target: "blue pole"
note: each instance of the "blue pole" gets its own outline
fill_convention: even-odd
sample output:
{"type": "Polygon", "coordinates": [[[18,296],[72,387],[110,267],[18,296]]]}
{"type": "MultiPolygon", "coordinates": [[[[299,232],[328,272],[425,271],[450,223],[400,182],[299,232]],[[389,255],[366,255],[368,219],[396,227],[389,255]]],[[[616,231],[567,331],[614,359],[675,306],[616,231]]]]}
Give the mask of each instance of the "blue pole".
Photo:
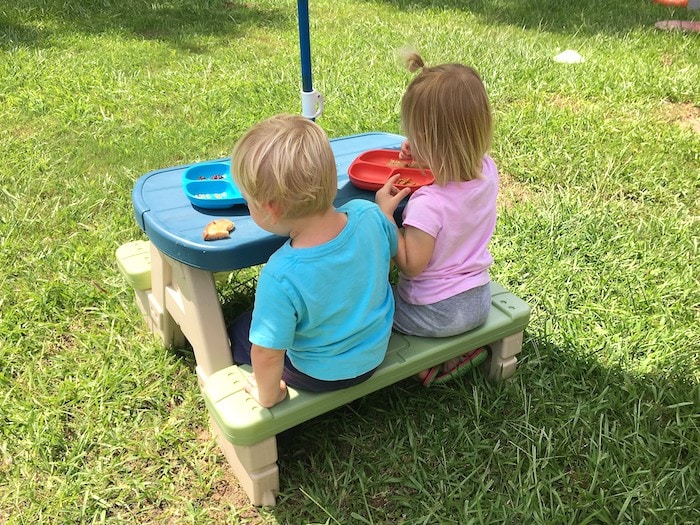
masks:
{"type": "Polygon", "coordinates": [[[298,10],[299,37],[300,45],[301,64],[302,84],[302,91],[309,92],[313,91],[312,82],[311,57],[309,27],[308,0],[297,0],[298,10]]]}

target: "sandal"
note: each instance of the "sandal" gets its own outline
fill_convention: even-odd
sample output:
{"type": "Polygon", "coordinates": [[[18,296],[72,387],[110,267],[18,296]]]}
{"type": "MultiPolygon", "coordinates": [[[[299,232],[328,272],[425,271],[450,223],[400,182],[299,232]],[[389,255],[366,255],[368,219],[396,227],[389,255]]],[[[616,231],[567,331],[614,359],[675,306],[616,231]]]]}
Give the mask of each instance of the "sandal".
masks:
{"type": "Polygon", "coordinates": [[[442,384],[454,378],[460,377],[470,370],[482,363],[488,357],[488,351],[485,347],[481,347],[473,351],[462,355],[458,364],[451,370],[444,372],[442,370],[442,364],[429,368],[428,373],[422,382],[423,386],[427,387],[433,384],[442,384]]]}

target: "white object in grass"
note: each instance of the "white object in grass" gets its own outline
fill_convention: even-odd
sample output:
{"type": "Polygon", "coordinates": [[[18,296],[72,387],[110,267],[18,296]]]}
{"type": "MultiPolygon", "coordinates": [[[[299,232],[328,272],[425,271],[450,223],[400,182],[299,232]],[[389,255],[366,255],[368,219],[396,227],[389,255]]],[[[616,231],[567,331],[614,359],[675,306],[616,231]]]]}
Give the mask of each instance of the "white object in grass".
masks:
{"type": "Polygon", "coordinates": [[[554,57],[554,60],[561,63],[566,63],[571,64],[584,62],[584,58],[580,54],[574,50],[566,50],[559,54],[554,57]]]}

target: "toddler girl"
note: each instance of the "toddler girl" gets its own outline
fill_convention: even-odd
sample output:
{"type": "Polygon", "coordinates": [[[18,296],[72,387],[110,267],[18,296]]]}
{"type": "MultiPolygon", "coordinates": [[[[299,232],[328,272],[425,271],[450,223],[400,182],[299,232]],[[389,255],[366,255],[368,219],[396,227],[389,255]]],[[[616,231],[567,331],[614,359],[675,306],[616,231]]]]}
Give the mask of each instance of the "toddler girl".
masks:
{"type": "MultiPolygon", "coordinates": [[[[410,84],[402,99],[401,110],[402,125],[407,138],[401,149],[401,157],[431,169],[436,183],[418,189],[410,198],[403,211],[403,229],[399,233],[398,251],[393,259],[400,271],[399,281],[394,291],[396,305],[393,328],[400,333],[430,337],[446,337],[474,329],[485,322],[490,308],[490,283],[489,268],[493,260],[488,248],[496,224],[496,198],[498,190],[497,166],[487,152],[491,144],[493,126],[490,105],[483,83],[475,69],[455,63],[426,67],[418,54],[412,53],[406,58],[409,70],[423,69],[410,84]]],[[[460,375],[486,358],[487,349],[481,348],[420,373],[419,377],[426,386],[460,375]]],[[[397,190],[394,185],[398,175],[389,179],[376,195],[376,202],[391,221],[399,202],[408,195],[409,189],[397,190]]]]}

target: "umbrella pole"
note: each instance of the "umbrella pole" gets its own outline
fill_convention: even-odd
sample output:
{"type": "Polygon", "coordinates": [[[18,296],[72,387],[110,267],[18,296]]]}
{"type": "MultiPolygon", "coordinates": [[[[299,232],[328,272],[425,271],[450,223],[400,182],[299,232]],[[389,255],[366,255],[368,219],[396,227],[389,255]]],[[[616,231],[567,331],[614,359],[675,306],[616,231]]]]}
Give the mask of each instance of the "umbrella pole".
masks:
{"type": "Polygon", "coordinates": [[[312,120],[318,117],[322,113],[323,107],[323,99],[322,95],[313,89],[312,79],[309,25],[308,0],[297,0],[298,14],[299,34],[301,65],[302,87],[301,93],[302,111],[303,116],[312,120]]]}

